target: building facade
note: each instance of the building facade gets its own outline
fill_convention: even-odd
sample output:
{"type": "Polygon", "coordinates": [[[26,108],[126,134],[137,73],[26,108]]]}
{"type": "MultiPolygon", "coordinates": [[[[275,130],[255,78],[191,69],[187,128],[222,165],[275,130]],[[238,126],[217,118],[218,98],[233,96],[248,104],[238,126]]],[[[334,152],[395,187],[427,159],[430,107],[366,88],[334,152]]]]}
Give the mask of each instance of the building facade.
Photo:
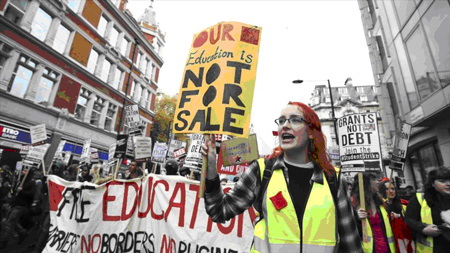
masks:
{"type": "Polygon", "coordinates": [[[16,152],[25,144],[30,143],[29,134],[29,127],[45,123],[49,140],[52,145],[47,154],[53,154],[60,140],[66,140],[63,150],[72,152],[75,160],[80,155],[84,140],[91,139],[91,147],[98,149],[100,160],[108,160],[108,146],[116,141],[118,133],[126,131],[126,127],[119,128],[124,106],[137,103],[145,135],[149,136],[154,114],[159,72],[163,64],[162,49],[165,43],[163,35],[156,24],[152,7],[148,8],[138,23],[126,8],[127,0],[47,0],[0,0],[0,148],[3,152],[2,156],[16,152]]]}
{"type": "Polygon", "coordinates": [[[383,121],[387,123],[383,133],[391,145],[395,131],[403,121],[413,125],[408,147],[405,170],[398,175],[404,175],[405,185],[412,185],[417,191],[422,191],[428,171],[440,165],[450,166],[450,113],[450,2],[446,0],[377,1],[373,0],[359,0],[359,6],[372,65],[374,81],[381,91],[379,99],[383,121]]]}
{"type": "MultiPolygon", "coordinates": [[[[331,87],[331,97],[328,85],[316,85],[312,94],[310,106],[318,115],[322,124],[322,130],[326,137],[327,141],[326,146],[331,159],[334,166],[340,166],[339,150],[332,112],[331,100],[333,100],[333,105],[336,119],[346,115],[371,112],[377,113],[378,125],[379,131],[382,132],[385,124],[380,116],[380,110],[378,101],[379,91],[378,87],[370,85],[363,86],[354,86],[351,78],[347,78],[344,86],[337,86],[331,87]]],[[[381,153],[383,162],[384,171],[385,175],[390,172],[385,170],[389,162],[389,146],[385,137],[380,134],[381,153]]]]}

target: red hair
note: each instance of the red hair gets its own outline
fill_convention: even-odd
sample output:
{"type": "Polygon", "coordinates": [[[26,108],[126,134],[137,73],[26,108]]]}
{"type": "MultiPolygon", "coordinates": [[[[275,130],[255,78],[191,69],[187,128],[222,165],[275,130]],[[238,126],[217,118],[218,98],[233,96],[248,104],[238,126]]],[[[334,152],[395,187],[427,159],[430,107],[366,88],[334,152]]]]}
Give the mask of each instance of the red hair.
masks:
{"type": "MultiPolygon", "coordinates": [[[[321,123],[319,118],[317,114],[308,106],[300,102],[289,102],[288,105],[292,105],[297,106],[299,110],[303,111],[303,116],[308,126],[306,130],[308,135],[312,135],[313,149],[309,150],[310,158],[314,161],[330,176],[332,172],[335,172],[335,170],[331,163],[331,160],[326,151],[326,138],[321,129],[321,123]]],[[[277,146],[269,157],[269,159],[277,157],[284,153],[284,151],[281,146],[277,146]]]]}

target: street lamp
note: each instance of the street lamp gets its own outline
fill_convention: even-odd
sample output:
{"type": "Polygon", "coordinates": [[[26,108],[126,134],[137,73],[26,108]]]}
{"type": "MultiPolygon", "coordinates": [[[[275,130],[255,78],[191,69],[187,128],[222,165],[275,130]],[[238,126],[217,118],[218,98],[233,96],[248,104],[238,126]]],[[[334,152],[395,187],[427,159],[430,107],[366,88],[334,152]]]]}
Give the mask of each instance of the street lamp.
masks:
{"type": "MultiPolygon", "coordinates": [[[[339,145],[339,141],[336,123],[336,120],[334,106],[332,92],[331,88],[330,81],[331,80],[327,79],[330,96],[331,104],[332,113],[332,117],[334,128],[335,133],[336,137],[336,141],[337,145],[339,145]]],[[[295,84],[299,84],[304,82],[304,80],[303,80],[297,79],[299,80],[293,80],[292,82],[295,84]]]]}

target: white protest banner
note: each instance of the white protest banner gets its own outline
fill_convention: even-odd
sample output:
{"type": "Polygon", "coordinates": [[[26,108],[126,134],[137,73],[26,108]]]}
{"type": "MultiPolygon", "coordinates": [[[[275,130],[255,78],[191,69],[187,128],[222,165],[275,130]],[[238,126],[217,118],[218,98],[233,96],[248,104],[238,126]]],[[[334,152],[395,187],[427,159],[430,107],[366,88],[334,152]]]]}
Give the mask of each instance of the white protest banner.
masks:
{"type": "MultiPolygon", "coordinates": [[[[204,200],[197,197],[199,193],[199,186],[198,182],[177,176],[166,176],[152,174],[140,179],[126,181],[122,180],[112,181],[101,185],[85,182],[68,182],[54,175],[49,175],[47,179],[49,191],[50,213],[51,224],[48,238],[44,253],[68,252],[86,253],[91,252],[193,252],[209,252],[236,253],[249,252],[253,238],[253,228],[252,223],[256,217],[255,211],[252,207],[240,215],[223,224],[212,222],[205,210],[204,200]]],[[[228,191],[232,188],[226,187],[224,191],[228,191]]]]}
{"type": "Polygon", "coordinates": [[[402,121],[401,125],[401,129],[396,131],[394,138],[394,146],[390,164],[389,167],[392,169],[402,171],[404,170],[404,166],[406,161],[406,155],[410,136],[412,125],[402,121]]]}
{"type": "Polygon", "coordinates": [[[89,163],[90,155],[90,151],[91,139],[86,139],[88,140],[85,140],[80,158],[80,162],[89,163]]]}
{"type": "Polygon", "coordinates": [[[377,119],[377,113],[363,113],[361,114],[357,114],[347,115],[338,119],[337,121],[338,127],[341,168],[341,172],[359,171],[357,172],[372,171],[382,171],[382,159],[381,152],[377,119]]]}
{"type": "Polygon", "coordinates": [[[130,128],[130,132],[132,130],[138,129],[141,124],[140,119],[139,112],[139,108],[137,104],[132,104],[134,105],[129,105],[125,107],[126,113],[125,124],[130,128]]]}
{"type": "Polygon", "coordinates": [[[144,159],[149,158],[152,156],[152,141],[150,137],[133,137],[134,141],[134,155],[136,160],[140,159],[144,159]]]}
{"type": "Polygon", "coordinates": [[[30,128],[30,132],[31,142],[34,146],[34,144],[38,144],[41,142],[45,142],[47,139],[47,134],[45,124],[39,124],[41,125],[31,126],[30,128]]]}
{"type": "Polygon", "coordinates": [[[165,161],[167,150],[168,148],[166,143],[158,142],[156,142],[153,150],[152,157],[152,162],[163,163],[165,163],[165,161]]]}
{"type": "Polygon", "coordinates": [[[184,165],[186,167],[197,169],[201,169],[202,167],[203,155],[202,157],[201,149],[204,142],[204,135],[200,134],[192,134],[190,143],[184,165]]]}
{"type": "Polygon", "coordinates": [[[178,140],[171,140],[170,143],[167,155],[167,157],[171,158],[174,157],[174,151],[186,146],[187,145],[186,142],[178,140]]]}

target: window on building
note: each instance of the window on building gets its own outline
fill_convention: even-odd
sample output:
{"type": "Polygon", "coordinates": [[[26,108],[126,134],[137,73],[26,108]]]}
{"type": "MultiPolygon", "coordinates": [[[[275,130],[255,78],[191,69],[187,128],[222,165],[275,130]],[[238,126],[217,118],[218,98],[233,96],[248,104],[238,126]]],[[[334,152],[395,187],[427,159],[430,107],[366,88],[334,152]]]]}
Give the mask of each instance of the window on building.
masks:
{"type": "Polygon", "coordinates": [[[320,97],[314,97],[312,100],[313,105],[317,105],[320,104],[320,97]]]}
{"type": "Polygon", "coordinates": [[[102,68],[100,79],[105,82],[109,81],[108,80],[109,74],[110,76],[111,62],[109,60],[105,59],[103,63],[102,68]]]}
{"type": "Polygon", "coordinates": [[[143,66],[142,73],[144,73],[144,76],[147,77],[147,70],[149,66],[150,62],[151,61],[147,58],[145,58],[144,61],[143,66]]]}
{"type": "Polygon", "coordinates": [[[140,52],[137,54],[136,65],[136,67],[140,68],[141,64],[141,58],[143,54],[140,52]]]}
{"type": "Polygon", "coordinates": [[[98,96],[96,96],[92,109],[90,121],[90,124],[95,126],[97,127],[99,126],[100,118],[104,104],[105,100],[102,98],[98,96]]]}
{"type": "Polygon", "coordinates": [[[121,52],[122,56],[126,56],[128,58],[127,52],[128,54],[128,49],[130,42],[129,40],[124,37],[120,47],[120,54],[121,52]]]}
{"type": "Polygon", "coordinates": [[[0,41],[0,74],[1,74],[7,60],[10,56],[10,54],[8,54],[12,51],[12,47],[0,41]]]}
{"type": "Polygon", "coordinates": [[[439,146],[436,142],[433,142],[420,147],[409,154],[408,158],[409,158],[412,168],[417,190],[424,190],[423,186],[427,179],[428,172],[435,168],[443,165],[443,161],[441,152],[439,146]]]}
{"type": "Polygon", "coordinates": [[[365,91],[364,92],[364,87],[356,87],[357,91],[357,93],[364,93],[365,91]]]}
{"type": "Polygon", "coordinates": [[[4,14],[5,18],[14,23],[18,25],[19,25],[25,12],[27,6],[29,1],[27,0],[11,0],[4,14]]]}
{"type": "Polygon", "coordinates": [[[119,89],[119,86],[122,81],[123,71],[121,69],[117,68],[116,69],[116,70],[114,74],[114,78],[111,84],[113,88],[117,89],[115,90],[119,89]]]}
{"type": "Polygon", "coordinates": [[[338,93],[341,94],[347,94],[347,88],[338,88],[338,93]]]}
{"type": "Polygon", "coordinates": [[[425,14],[422,20],[427,38],[437,70],[437,74],[441,84],[444,87],[450,84],[450,28],[450,3],[446,1],[435,1],[425,14]]]}
{"type": "Polygon", "coordinates": [[[147,90],[144,88],[143,88],[141,93],[142,93],[141,99],[139,100],[139,104],[144,107],[145,107],[146,102],[148,94],[147,90]]]}
{"type": "Polygon", "coordinates": [[[133,81],[132,84],[130,91],[129,97],[133,98],[135,92],[136,86],[140,86],[135,82],[137,81],[133,81]]]}
{"type": "Polygon", "coordinates": [[[329,89],[327,88],[323,88],[323,92],[325,95],[329,95],[329,89]]]}
{"type": "Polygon", "coordinates": [[[150,109],[150,105],[152,94],[150,91],[147,91],[147,96],[145,102],[145,106],[143,106],[147,109],[150,109]]]}
{"type": "Polygon", "coordinates": [[[411,108],[412,108],[416,107],[419,103],[416,87],[414,84],[412,79],[413,79],[410,67],[409,66],[405,48],[403,42],[401,38],[401,36],[396,36],[398,37],[394,40],[395,48],[396,46],[396,51],[398,55],[399,61],[401,67],[403,79],[399,79],[398,82],[399,82],[403,81],[405,86],[408,98],[408,101],[411,108]]]}
{"type": "Polygon", "coordinates": [[[31,34],[40,40],[43,41],[45,40],[50,27],[50,25],[52,21],[52,17],[46,12],[40,8],[39,8],[33,20],[31,27],[31,34]]]}
{"type": "Polygon", "coordinates": [[[93,48],[92,48],[90,53],[87,65],[87,70],[91,73],[93,74],[95,72],[95,68],[96,68],[99,55],[97,51],[93,48]]]}
{"type": "Polygon", "coordinates": [[[157,71],[156,65],[152,65],[152,76],[151,77],[152,81],[156,82],[156,78],[155,80],[156,76],[156,69],[157,71]]]}
{"type": "Polygon", "coordinates": [[[397,13],[398,18],[400,22],[400,26],[403,26],[405,23],[409,18],[413,12],[413,11],[416,7],[415,1],[391,1],[394,3],[397,13]]]}
{"type": "Polygon", "coordinates": [[[37,62],[31,59],[24,56],[21,56],[17,64],[10,82],[8,86],[8,91],[13,95],[23,98],[27,90],[33,75],[36,70],[37,62]]]}
{"type": "Polygon", "coordinates": [[[115,48],[117,44],[117,40],[119,35],[119,31],[117,27],[114,26],[111,30],[109,36],[109,42],[111,45],[111,46],[115,48]]]}
{"type": "Polygon", "coordinates": [[[133,95],[133,100],[138,103],[139,103],[142,93],[142,86],[139,84],[137,84],[135,90],[134,97],[133,95]]]}
{"type": "Polygon", "coordinates": [[[378,94],[379,90],[378,87],[374,86],[372,87],[373,91],[374,94],[378,94]]]}
{"type": "Polygon", "coordinates": [[[360,97],[360,101],[363,102],[367,102],[368,101],[368,97],[365,95],[361,95],[360,97]]]}
{"type": "Polygon", "coordinates": [[[374,0],[369,0],[367,1],[368,3],[368,12],[371,17],[373,25],[374,24],[377,22],[377,18],[374,5],[373,1],[376,1],[374,0]]]}
{"type": "Polygon", "coordinates": [[[325,97],[325,103],[331,103],[331,101],[330,97],[325,97]]]}
{"type": "Polygon", "coordinates": [[[66,48],[70,34],[70,30],[65,27],[66,26],[60,25],[55,36],[54,45],[53,43],[53,48],[60,53],[63,54],[66,48]]]}
{"type": "Polygon", "coordinates": [[[342,101],[346,100],[350,98],[348,95],[342,95],[341,97],[341,101],[342,101]]]}
{"type": "Polygon", "coordinates": [[[412,66],[416,84],[419,95],[420,100],[423,100],[439,88],[438,82],[435,74],[432,62],[424,36],[421,27],[417,27],[416,29],[410,37],[406,42],[407,47],[411,65],[412,66]]]}
{"type": "Polygon", "coordinates": [[[77,104],[75,109],[75,113],[74,117],[79,120],[84,121],[85,121],[85,118],[87,110],[87,105],[90,99],[91,93],[91,92],[84,88],[81,88],[80,91],[79,98],[78,96],[77,104]]]}
{"type": "Polygon", "coordinates": [[[148,63],[148,66],[146,70],[145,76],[150,80],[151,80],[151,78],[154,66],[150,60],[148,63]]]}
{"type": "Polygon", "coordinates": [[[112,131],[113,129],[113,121],[117,108],[117,106],[111,103],[109,103],[105,118],[104,129],[108,131],[112,131]]]}
{"type": "Polygon", "coordinates": [[[68,5],[70,9],[71,9],[75,12],[77,12],[80,5],[80,1],[82,0],[68,0],[68,5]]]}
{"type": "Polygon", "coordinates": [[[45,68],[37,89],[36,96],[36,103],[43,104],[48,103],[49,98],[54,85],[57,82],[58,74],[54,71],[48,68],[45,68]]]}
{"type": "Polygon", "coordinates": [[[102,15],[100,18],[97,28],[98,33],[102,36],[104,37],[105,35],[108,22],[108,20],[102,15]]]}
{"type": "Polygon", "coordinates": [[[387,58],[387,56],[383,41],[382,36],[375,36],[376,42],[376,46],[380,56],[383,70],[383,72],[387,69],[388,65],[387,58]]]}

